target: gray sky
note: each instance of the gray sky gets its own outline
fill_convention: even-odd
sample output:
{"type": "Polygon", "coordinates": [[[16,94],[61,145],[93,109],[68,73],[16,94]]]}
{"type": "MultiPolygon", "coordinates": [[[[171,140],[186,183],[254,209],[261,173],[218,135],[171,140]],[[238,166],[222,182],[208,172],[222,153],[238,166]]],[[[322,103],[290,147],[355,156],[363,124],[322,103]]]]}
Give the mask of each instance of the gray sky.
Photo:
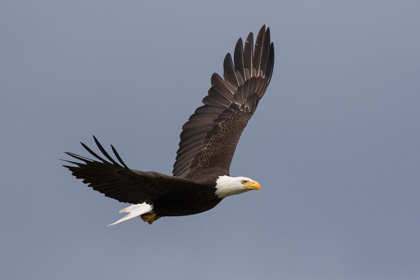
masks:
{"type": "Polygon", "coordinates": [[[190,1],[0,1],[0,112],[1,185],[0,278],[7,279],[379,279],[420,279],[420,30],[420,1],[211,1],[206,4],[190,1]],[[232,166],[231,175],[251,177],[261,183],[263,190],[229,198],[211,211],[195,216],[162,219],[150,226],[140,220],[133,220],[114,227],[105,227],[121,217],[118,211],[126,205],[105,197],[84,185],[60,165],[64,150],[87,155],[78,141],[93,146],[93,133],[104,145],[113,144],[131,168],[171,173],[182,125],[200,104],[210,85],[210,77],[213,72],[221,73],[224,54],[232,52],[237,39],[258,30],[263,23],[269,25],[276,50],[276,62],[271,84],[255,115],[242,136],[232,166]]]}

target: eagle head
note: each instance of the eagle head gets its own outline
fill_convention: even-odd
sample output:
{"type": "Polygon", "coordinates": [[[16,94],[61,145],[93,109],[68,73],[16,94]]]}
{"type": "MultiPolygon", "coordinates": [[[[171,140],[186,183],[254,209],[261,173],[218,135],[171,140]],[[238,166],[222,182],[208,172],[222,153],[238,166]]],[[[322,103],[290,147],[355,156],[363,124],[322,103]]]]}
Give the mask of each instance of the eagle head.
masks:
{"type": "Polygon", "coordinates": [[[216,188],[215,194],[220,198],[225,198],[225,197],[238,194],[252,190],[256,190],[260,191],[260,184],[252,179],[245,177],[232,177],[224,175],[225,176],[219,176],[217,180],[216,179],[216,184],[215,188],[216,188]]]}

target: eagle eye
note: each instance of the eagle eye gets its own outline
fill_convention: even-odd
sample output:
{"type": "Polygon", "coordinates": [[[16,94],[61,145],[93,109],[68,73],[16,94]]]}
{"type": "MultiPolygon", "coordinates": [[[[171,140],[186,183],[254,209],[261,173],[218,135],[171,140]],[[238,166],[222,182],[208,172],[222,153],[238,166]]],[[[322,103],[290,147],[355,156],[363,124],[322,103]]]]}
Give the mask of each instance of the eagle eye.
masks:
{"type": "Polygon", "coordinates": [[[247,183],[247,180],[242,180],[241,182],[243,185],[247,183]]]}

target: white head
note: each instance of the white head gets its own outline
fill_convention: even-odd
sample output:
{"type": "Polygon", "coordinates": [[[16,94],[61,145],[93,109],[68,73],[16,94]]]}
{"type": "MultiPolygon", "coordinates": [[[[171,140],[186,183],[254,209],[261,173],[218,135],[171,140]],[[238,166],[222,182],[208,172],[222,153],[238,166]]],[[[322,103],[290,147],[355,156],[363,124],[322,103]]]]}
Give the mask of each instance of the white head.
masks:
{"type": "Polygon", "coordinates": [[[260,184],[252,179],[244,177],[231,177],[226,175],[224,176],[219,176],[216,182],[216,195],[220,198],[224,198],[228,196],[239,194],[247,191],[254,190],[260,190],[260,184]]]}

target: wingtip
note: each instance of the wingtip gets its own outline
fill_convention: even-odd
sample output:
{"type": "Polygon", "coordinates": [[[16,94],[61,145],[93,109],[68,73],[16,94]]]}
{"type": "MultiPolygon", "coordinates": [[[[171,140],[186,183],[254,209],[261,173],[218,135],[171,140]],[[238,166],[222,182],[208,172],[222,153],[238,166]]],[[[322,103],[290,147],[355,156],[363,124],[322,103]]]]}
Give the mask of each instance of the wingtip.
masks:
{"type": "Polygon", "coordinates": [[[265,23],[260,29],[258,33],[261,34],[259,33],[265,32],[266,28],[266,27],[265,23]]]}
{"type": "Polygon", "coordinates": [[[87,150],[89,151],[90,148],[84,143],[82,142],[79,143],[83,146],[81,147],[83,147],[87,150]]]}
{"type": "Polygon", "coordinates": [[[96,144],[99,146],[101,145],[97,138],[93,135],[93,138],[96,144]]]}
{"type": "Polygon", "coordinates": [[[253,39],[254,35],[253,37],[253,32],[249,32],[248,37],[247,35],[246,42],[247,42],[252,45],[253,45],[253,39]]]}
{"type": "Polygon", "coordinates": [[[240,48],[238,47],[243,46],[243,40],[241,36],[237,41],[236,46],[235,44],[235,49],[240,48]]]}

